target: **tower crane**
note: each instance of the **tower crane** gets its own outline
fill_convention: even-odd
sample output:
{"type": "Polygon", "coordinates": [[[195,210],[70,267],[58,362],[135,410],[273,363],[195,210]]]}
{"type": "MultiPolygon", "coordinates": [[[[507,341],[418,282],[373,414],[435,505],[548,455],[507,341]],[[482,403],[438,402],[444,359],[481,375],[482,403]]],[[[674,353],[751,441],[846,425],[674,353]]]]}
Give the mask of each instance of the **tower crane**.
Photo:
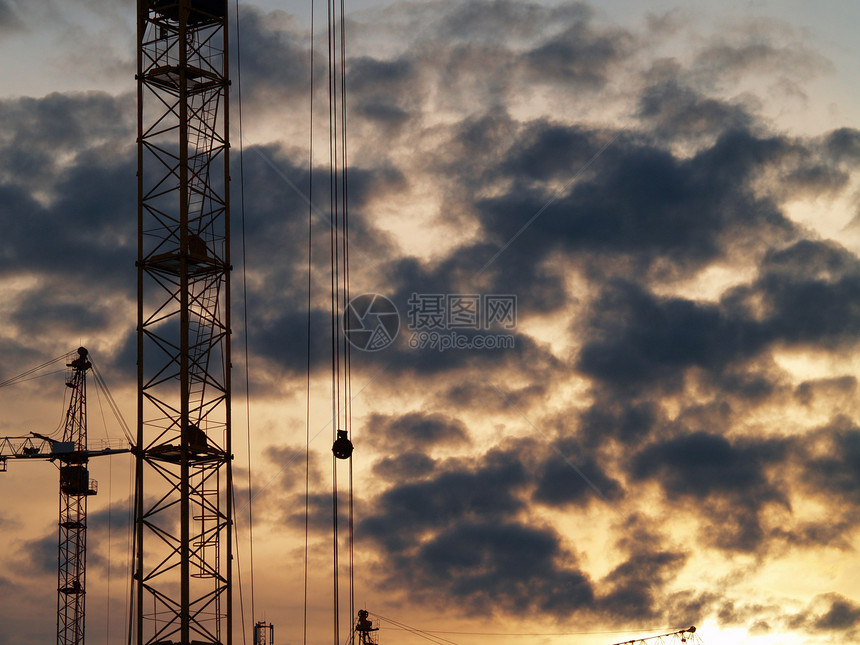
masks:
{"type": "Polygon", "coordinates": [[[97,482],[89,477],[88,462],[91,457],[123,453],[128,453],[129,449],[106,448],[92,451],[87,449],[86,373],[92,366],[86,348],[80,347],[67,366],[70,370],[66,385],[71,391],[71,398],[65,414],[62,441],[32,431],[29,436],[0,438],[0,472],[6,472],[8,459],[41,459],[59,463],[60,479],[60,496],[58,556],[57,619],[57,645],[80,645],[84,644],[85,624],[87,498],[97,494],[97,482]]]}
{"type": "Polygon", "coordinates": [[[694,643],[703,645],[704,641],[697,635],[695,625],[690,627],[673,632],[665,634],[624,641],[613,645],[648,645],[652,643],[657,644],[694,643]]]}
{"type": "Polygon", "coordinates": [[[233,496],[232,479],[231,407],[230,251],[228,14],[226,0],[137,0],[138,199],[137,320],[138,411],[135,459],[134,617],[132,641],[140,645],[230,645],[232,641],[233,496]]]}

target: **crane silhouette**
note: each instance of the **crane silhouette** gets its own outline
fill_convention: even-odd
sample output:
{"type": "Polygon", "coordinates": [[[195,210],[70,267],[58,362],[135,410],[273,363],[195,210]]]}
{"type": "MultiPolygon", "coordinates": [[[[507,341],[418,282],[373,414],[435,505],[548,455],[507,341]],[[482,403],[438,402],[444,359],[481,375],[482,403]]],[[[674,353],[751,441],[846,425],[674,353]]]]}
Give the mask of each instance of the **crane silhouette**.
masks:
{"type": "Polygon", "coordinates": [[[69,355],[70,362],[65,365],[70,369],[65,384],[71,391],[71,397],[64,418],[62,439],[58,440],[32,431],[29,436],[0,438],[0,472],[7,472],[8,460],[29,459],[48,460],[59,464],[60,482],[60,503],[58,529],[57,645],[83,645],[85,631],[87,498],[98,494],[97,482],[89,477],[88,461],[91,457],[123,453],[128,453],[129,449],[106,448],[99,450],[88,450],[87,443],[86,373],[92,366],[86,349],[81,347],[69,355]]]}

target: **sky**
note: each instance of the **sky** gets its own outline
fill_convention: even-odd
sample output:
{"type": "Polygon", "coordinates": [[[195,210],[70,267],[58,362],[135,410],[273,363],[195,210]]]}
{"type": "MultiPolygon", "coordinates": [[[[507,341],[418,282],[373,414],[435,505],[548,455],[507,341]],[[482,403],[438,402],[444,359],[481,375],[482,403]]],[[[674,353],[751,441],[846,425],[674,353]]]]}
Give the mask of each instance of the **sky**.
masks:
{"type": "MultiPolygon", "coordinates": [[[[693,626],[708,645],[853,643],[860,635],[860,434],[857,378],[860,360],[860,110],[856,2],[765,2],[541,2],[434,0],[385,4],[364,0],[347,6],[351,291],[385,296],[398,311],[399,335],[383,348],[352,352],[356,602],[381,622],[380,644],[422,642],[398,624],[438,633],[450,645],[599,645],[693,626]]],[[[233,115],[242,90],[243,154],[234,117],[233,150],[234,240],[234,434],[244,634],[255,619],[272,621],[278,645],[302,643],[306,429],[310,429],[309,643],[331,642],[331,477],[326,232],[325,218],[313,218],[311,337],[307,339],[307,199],[325,213],[323,190],[309,195],[310,5],[264,0],[239,5],[240,67],[234,50],[233,115]],[[306,357],[311,345],[310,423],[306,422],[306,357]],[[253,519],[253,619],[249,531],[253,519]]],[[[135,419],[136,195],[134,4],[99,0],[0,0],[0,326],[0,381],[85,345],[129,421],[135,419]]],[[[48,463],[13,463],[0,476],[0,645],[51,642],[56,598],[56,469],[48,463]]],[[[130,457],[92,462],[100,493],[89,501],[88,642],[121,642],[127,617],[130,457]]],[[[1,436],[56,431],[65,405],[62,373],[49,373],[13,388],[0,388],[1,436]]],[[[90,396],[90,442],[122,437],[102,395],[90,396]]],[[[316,122],[325,118],[323,49],[314,56],[316,122]]],[[[314,177],[326,177],[325,130],[314,131],[314,177]]],[[[317,48],[324,34],[317,7],[317,48]]]]}

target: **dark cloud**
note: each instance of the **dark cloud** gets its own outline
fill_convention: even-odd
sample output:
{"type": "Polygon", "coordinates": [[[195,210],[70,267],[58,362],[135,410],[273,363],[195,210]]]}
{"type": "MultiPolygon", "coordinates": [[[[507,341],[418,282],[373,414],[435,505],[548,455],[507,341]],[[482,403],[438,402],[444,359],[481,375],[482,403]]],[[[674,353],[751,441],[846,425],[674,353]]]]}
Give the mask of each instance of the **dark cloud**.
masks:
{"type": "Polygon", "coordinates": [[[579,455],[580,451],[562,443],[558,448],[558,453],[549,455],[543,463],[538,466],[536,478],[537,486],[533,494],[533,500],[554,507],[565,507],[569,505],[584,506],[597,499],[596,493],[606,500],[615,500],[623,496],[623,490],[619,481],[607,475],[595,458],[590,456],[584,459],[579,455]]]}
{"type": "Polygon", "coordinates": [[[382,368],[390,375],[421,377],[431,375],[451,374],[451,383],[458,382],[453,375],[459,374],[466,380],[476,370],[499,374],[503,385],[504,375],[515,368],[525,374],[536,375],[546,369],[554,370],[563,368],[563,362],[554,355],[548,346],[517,330],[464,328],[460,329],[410,329],[405,313],[409,308],[408,302],[412,293],[427,294],[456,294],[464,292],[456,287],[434,288],[432,281],[427,288],[422,288],[423,282],[406,283],[407,278],[401,275],[400,283],[403,290],[391,298],[401,315],[401,331],[393,344],[377,352],[353,351],[353,368],[360,367],[377,375],[382,368]]]}
{"type": "MultiPolygon", "coordinates": [[[[292,496],[289,500],[282,504],[277,513],[269,515],[268,519],[277,521],[277,517],[282,517],[284,523],[297,529],[304,529],[307,521],[308,530],[320,535],[330,535],[333,527],[333,498],[331,493],[311,493],[305,498],[304,494],[292,496]],[[307,514],[305,506],[307,502],[307,514]]],[[[347,501],[343,498],[338,505],[338,525],[344,532],[349,525],[348,506],[347,501]]]]}
{"type": "Polygon", "coordinates": [[[436,464],[434,460],[422,452],[402,452],[395,457],[386,457],[379,460],[373,465],[373,473],[389,481],[406,481],[412,479],[425,477],[433,472],[436,464]]]}
{"type": "Polygon", "coordinates": [[[559,83],[565,86],[593,88],[600,87],[606,83],[613,64],[625,58],[630,54],[634,40],[630,33],[620,29],[597,29],[586,20],[575,21],[562,32],[548,39],[527,53],[524,58],[531,77],[547,83],[559,83]]]}
{"type": "MultiPolygon", "coordinates": [[[[307,95],[310,85],[309,65],[310,61],[309,37],[293,17],[283,12],[267,12],[250,5],[244,5],[240,10],[238,42],[241,46],[241,75],[244,107],[262,111],[278,106],[281,110],[285,107],[307,109],[307,95]]],[[[324,88],[324,62],[315,61],[315,77],[321,80],[320,86],[324,88]]],[[[239,48],[233,47],[232,52],[235,57],[239,52],[239,48]]],[[[238,60],[232,62],[234,69],[239,69],[238,60]]]]}
{"type": "Polygon", "coordinates": [[[831,350],[854,344],[858,337],[857,333],[860,308],[855,306],[857,293],[860,288],[860,261],[846,249],[833,242],[802,240],[784,249],[771,251],[765,256],[754,291],[739,289],[736,295],[748,295],[761,300],[767,317],[766,330],[775,338],[796,345],[814,345],[831,350]]]}
{"type": "Polygon", "coordinates": [[[523,387],[514,387],[503,384],[491,385],[470,381],[451,384],[439,397],[440,404],[446,407],[453,406],[460,408],[475,408],[484,411],[496,410],[505,411],[528,408],[535,402],[543,398],[547,395],[549,387],[547,383],[533,383],[523,387]]]}
{"type": "MultiPolygon", "coordinates": [[[[9,358],[6,365],[0,366],[0,379],[4,380],[18,376],[21,372],[20,367],[26,365],[40,365],[55,359],[59,354],[52,353],[57,349],[68,352],[69,348],[47,347],[43,345],[34,346],[28,336],[18,340],[6,337],[0,341],[3,354],[9,358]]],[[[22,387],[27,387],[33,384],[23,383],[22,387]]]]}
{"type": "Polygon", "coordinates": [[[840,593],[827,593],[816,596],[805,609],[798,613],[785,618],[784,622],[792,629],[802,629],[809,633],[828,632],[843,632],[843,636],[850,639],[857,636],[860,623],[860,605],[840,593]]]}
{"type": "MultiPolygon", "coordinates": [[[[62,174],[67,158],[96,151],[105,159],[117,159],[116,153],[128,153],[133,151],[135,114],[134,97],[130,94],[115,97],[100,91],[70,94],[53,93],[41,98],[24,97],[0,101],[0,143],[3,153],[0,157],[0,168],[5,176],[11,177],[31,188],[38,186],[43,190],[47,187],[42,182],[66,179],[62,174]],[[127,144],[116,147],[116,143],[123,141],[127,144]]],[[[132,180],[129,185],[134,188],[132,180]]]]}
{"type": "Polygon", "coordinates": [[[688,557],[683,553],[670,551],[648,551],[643,549],[638,552],[632,553],[629,558],[612,570],[601,583],[601,587],[606,586],[610,590],[600,598],[599,609],[606,612],[616,620],[620,618],[629,620],[654,619],[663,615],[664,609],[661,605],[662,599],[662,589],[667,582],[674,578],[688,557]]]}
{"type": "Polygon", "coordinates": [[[93,511],[87,512],[87,527],[89,532],[97,531],[106,535],[110,531],[116,531],[123,535],[128,527],[130,519],[129,512],[134,499],[130,497],[126,499],[114,501],[108,500],[108,507],[93,511]]]}
{"type": "MultiPolygon", "coordinates": [[[[308,359],[308,328],[310,324],[311,370],[330,365],[331,314],[325,310],[331,270],[328,262],[330,225],[328,210],[328,182],[316,180],[311,200],[313,205],[311,262],[313,299],[308,320],[308,213],[307,194],[310,182],[308,170],[278,146],[254,146],[245,151],[245,199],[244,203],[247,264],[249,274],[247,300],[249,349],[266,367],[255,385],[258,394],[271,389],[273,382],[283,378],[283,371],[294,374],[304,373],[308,359]]],[[[349,185],[351,210],[350,223],[350,251],[353,262],[365,267],[393,253],[388,235],[376,228],[364,210],[373,199],[397,189],[403,180],[401,173],[384,162],[380,167],[355,168],[351,171],[349,185]]],[[[318,168],[316,177],[326,176],[326,172],[318,168]]]]}
{"type": "MultiPolygon", "coordinates": [[[[530,489],[538,490],[545,503],[562,506],[572,501],[581,505],[585,492],[581,483],[553,470],[556,453],[533,441],[514,442],[507,450],[494,449],[475,460],[453,459],[431,462],[416,453],[406,453],[406,461],[422,469],[408,475],[399,467],[390,479],[396,483],[366,505],[371,514],[360,522],[358,533],[384,555],[386,585],[398,588],[408,579],[410,595],[435,606],[449,606],[453,601],[463,613],[489,615],[502,611],[523,615],[536,611],[559,617],[594,607],[595,591],[588,575],[579,569],[576,559],[553,528],[520,519],[527,506],[523,495],[530,489]]],[[[608,491],[614,483],[602,477],[596,465],[590,463],[583,465],[608,491]]],[[[395,458],[387,458],[377,464],[377,469],[389,473],[395,466],[395,458]]]]}
{"type": "MultiPolygon", "coordinates": [[[[516,296],[518,315],[552,311],[564,305],[567,298],[564,287],[563,276],[559,270],[542,263],[544,251],[526,246],[511,248],[491,264],[487,275],[481,276],[482,269],[497,253],[502,245],[480,241],[458,247],[440,261],[423,262],[413,257],[402,257],[391,263],[386,271],[392,281],[393,299],[400,311],[409,312],[409,302],[413,293],[426,294],[495,294],[516,296]],[[480,277],[484,287],[479,290],[476,285],[480,277]]],[[[513,208],[516,213],[527,213],[526,208],[519,209],[516,204],[507,204],[507,208],[513,208]]],[[[507,330],[497,328],[492,330],[501,333],[507,330]]]]}
{"type": "MultiPolygon", "coordinates": [[[[23,98],[0,101],[0,189],[0,219],[4,224],[4,234],[0,249],[0,274],[4,279],[30,278],[30,288],[9,299],[8,329],[26,337],[66,339],[72,347],[82,340],[89,345],[129,321],[134,290],[135,228],[135,197],[133,139],[133,101],[130,95],[115,97],[102,93],[52,94],[42,98],[23,98]]],[[[103,356],[100,365],[111,373],[111,356],[103,356]]]]}
{"type": "Polygon", "coordinates": [[[860,626],[860,605],[844,597],[837,594],[832,594],[828,599],[831,603],[827,612],[817,617],[814,622],[814,627],[818,629],[832,631],[842,631],[860,626]]]}
{"type": "MultiPolygon", "coordinates": [[[[91,285],[98,284],[101,290],[122,290],[126,295],[132,292],[135,251],[134,246],[135,219],[130,215],[134,206],[134,185],[127,180],[128,172],[134,173],[131,158],[109,159],[95,153],[87,154],[82,153],[74,166],[59,175],[60,182],[45,185],[44,189],[54,194],[54,200],[47,208],[24,196],[20,188],[8,187],[4,190],[12,199],[3,203],[0,216],[6,224],[0,269],[5,275],[15,275],[25,266],[31,274],[42,272],[55,276],[59,275],[91,285]],[[54,235],[42,235],[45,230],[54,231],[54,235]],[[70,223],[70,213],[75,214],[70,223]]],[[[31,293],[33,299],[40,297],[31,293]]]]}
{"type": "Polygon", "coordinates": [[[599,381],[620,389],[660,384],[664,390],[679,388],[686,370],[693,367],[705,370],[728,390],[732,387],[748,396],[765,396],[774,386],[766,376],[726,370],[746,362],[778,343],[799,346],[813,346],[832,350],[856,343],[858,312],[853,304],[860,281],[857,258],[834,243],[803,240],[784,248],[767,252],[762,261],[758,278],[751,284],[728,291],[719,302],[700,302],[674,297],[656,297],[635,284],[617,281],[608,283],[591,309],[588,340],[579,354],[578,365],[581,370],[599,381]]]}
{"type": "Polygon", "coordinates": [[[354,112],[371,120],[383,122],[392,127],[403,125],[410,117],[410,109],[416,98],[413,94],[416,70],[412,61],[408,59],[400,59],[391,61],[379,60],[368,57],[361,57],[350,61],[347,82],[348,91],[353,98],[354,112]]]}
{"type": "Polygon", "coordinates": [[[15,3],[8,0],[0,0],[0,33],[12,33],[22,28],[23,24],[19,16],[15,3]]]}
{"type": "Polygon", "coordinates": [[[826,135],[824,139],[824,146],[829,156],[838,162],[847,161],[856,164],[860,158],[860,131],[853,128],[843,127],[834,130],[826,135]]]}
{"type": "Polygon", "coordinates": [[[797,385],[794,391],[795,398],[802,404],[807,406],[811,404],[817,399],[822,398],[829,400],[836,398],[850,398],[857,389],[857,379],[853,376],[841,376],[837,377],[806,380],[797,385]]]}
{"type": "Polygon", "coordinates": [[[85,330],[94,335],[107,328],[110,317],[110,309],[99,303],[81,302],[76,293],[63,292],[58,294],[49,292],[41,293],[30,292],[21,300],[11,319],[25,333],[48,334],[59,330],[73,334],[85,330]]]}
{"type": "Polygon", "coordinates": [[[797,42],[786,42],[788,34],[765,34],[769,31],[773,32],[775,27],[760,23],[758,33],[753,32],[741,33],[737,39],[718,39],[706,45],[697,53],[693,68],[701,83],[716,84],[728,81],[736,82],[742,77],[751,74],[776,74],[802,80],[808,80],[821,74],[833,71],[833,63],[820,54],[797,42]]]}
{"type": "MultiPolygon", "coordinates": [[[[278,469],[278,484],[272,487],[272,491],[293,491],[304,487],[305,481],[307,475],[311,484],[316,488],[320,486],[324,480],[323,467],[320,456],[314,452],[309,453],[304,446],[282,445],[284,446],[269,446],[266,450],[266,459],[278,469]],[[306,474],[306,464],[308,468],[306,474]]],[[[261,494],[264,490],[258,490],[257,495],[261,494]]],[[[267,488],[273,484],[269,481],[267,488]]]]}
{"type": "MultiPolygon", "coordinates": [[[[628,258],[628,276],[641,275],[658,266],[663,273],[671,268],[694,270],[722,257],[730,247],[735,253],[739,246],[761,247],[755,240],[770,238],[771,243],[791,239],[795,228],[770,200],[755,195],[750,184],[758,170],[779,158],[787,144],[778,138],[759,138],[744,130],[724,132],[711,146],[686,159],[678,158],[668,151],[627,134],[620,136],[593,162],[591,175],[580,178],[562,196],[517,182],[510,192],[476,202],[476,211],[490,239],[502,245],[518,237],[493,266],[494,271],[510,262],[522,270],[536,264],[551,251],[628,258]],[[519,229],[536,213],[538,217],[518,236],[519,229]]],[[[607,133],[589,133],[591,156],[612,139],[607,133]]],[[[543,153],[531,146],[530,155],[552,159],[554,147],[547,147],[543,153]]],[[[568,176],[573,177],[578,168],[574,165],[568,176]]]]}
{"type": "Polygon", "coordinates": [[[829,547],[849,553],[853,548],[851,544],[851,538],[859,519],[857,512],[845,512],[839,514],[839,519],[820,521],[796,521],[785,526],[777,526],[770,529],[767,536],[768,540],[775,544],[783,542],[790,547],[809,549],[821,547],[829,547]]]}
{"type": "Polygon", "coordinates": [[[661,140],[690,139],[697,141],[716,136],[725,131],[747,129],[752,125],[752,119],[745,107],[731,104],[719,99],[700,94],[691,88],[681,84],[677,77],[678,69],[674,66],[670,69],[662,69],[658,75],[668,77],[655,82],[644,89],[639,99],[638,116],[652,126],[654,135],[661,140]]]}
{"type": "Polygon", "coordinates": [[[497,41],[499,33],[504,32],[514,38],[540,37],[548,25],[563,25],[568,23],[587,24],[592,18],[594,11],[589,5],[581,2],[569,2],[551,8],[540,4],[527,2],[513,2],[509,0],[472,0],[465,2],[450,3],[440,21],[438,30],[440,34],[448,34],[457,39],[488,41],[497,41]]]}
{"type": "Polygon", "coordinates": [[[39,539],[29,541],[19,546],[18,551],[18,557],[13,565],[19,573],[27,572],[31,575],[48,578],[57,576],[58,564],[58,533],[53,532],[39,539]]]}
{"type": "MultiPolygon", "coordinates": [[[[59,561],[59,537],[56,529],[43,537],[38,539],[26,541],[18,546],[16,560],[10,567],[19,574],[27,576],[31,578],[35,576],[47,580],[57,580],[59,561]]],[[[102,541],[97,533],[90,530],[88,525],[87,538],[86,564],[89,570],[106,568],[108,561],[101,551],[102,541]]]]}
{"type": "MultiPolygon", "coordinates": [[[[300,308],[292,309],[285,307],[271,317],[260,316],[249,331],[249,349],[267,362],[271,361],[283,369],[298,375],[306,369],[308,358],[308,313],[300,308]]],[[[310,354],[313,368],[317,368],[330,364],[330,335],[331,323],[329,314],[320,310],[313,310],[310,315],[311,337],[311,347],[310,354]]]]}
{"type": "Polygon", "coordinates": [[[438,603],[441,598],[456,602],[462,611],[472,614],[493,615],[499,611],[522,616],[538,612],[561,618],[592,604],[594,599],[592,586],[586,575],[575,567],[575,560],[560,547],[558,536],[551,530],[509,522],[466,521],[443,531],[421,545],[416,555],[410,559],[413,574],[423,583],[419,596],[431,596],[438,603]]]}
{"type": "Polygon", "coordinates": [[[709,376],[713,381],[716,391],[720,392],[728,399],[733,399],[747,405],[753,406],[770,402],[772,398],[779,395],[782,387],[781,374],[765,360],[763,365],[738,365],[732,366],[718,374],[710,374],[709,376]]]}
{"type": "Polygon", "coordinates": [[[517,141],[509,150],[497,170],[502,176],[515,177],[520,182],[559,180],[568,180],[572,170],[583,166],[597,151],[596,133],[584,128],[543,121],[528,124],[519,134],[517,141]]]}
{"type": "Polygon", "coordinates": [[[625,444],[637,443],[644,438],[648,437],[661,419],[659,406],[651,401],[616,400],[613,396],[595,392],[597,401],[580,414],[580,429],[589,445],[601,445],[605,442],[615,439],[625,444]]]}
{"type": "Polygon", "coordinates": [[[449,417],[440,413],[410,412],[402,415],[391,415],[371,414],[362,433],[371,446],[393,452],[399,452],[410,449],[428,451],[437,446],[462,446],[469,443],[469,434],[464,424],[455,418],[449,417]]]}
{"type": "MultiPolygon", "coordinates": [[[[764,500],[779,500],[782,496],[768,482],[763,469],[767,464],[781,459],[785,455],[786,445],[780,441],[752,443],[748,445],[734,445],[721,434],[700,432],[652,444],[638,453],[632,461],[632,474],[637,479],[658,477],[666,490],[674,495],[690,496],[702,499],[714,493],[745,493],[748,498],[757,497],[764,500]]],[[[758,503],[750,499],[750,504],[758,503]]]]}
{"type": "Polygon", "coordinates": [[[765,602],[758,602],[746,603],[724,598],[717,603],[716,614],[721,624],[732,626],[753,622],[759,616],[780,616],[782,613],[782,608],[765,602]]]}
{"type": "Polygon", "coordinates": [[[374,513],[360,521],[361,532],[390,551],[396,553],[420,542],[425,532],[435,532],[455,523],[478,519],[509,518],[525,506],[518,494],[527,483],[527,474],[523,464],[512,453],[495,450],[487,454],[474,466],[453,462],[438,466],[436,472],[431,478],[390,488],[373,501],[374,513]]]}
{"type": "Polygon", "coordinates": [[[809,438],[804,460],[802,481],[813,495],[841,499],[842,507],[837,516],[852,515],[851,510],[860,505],[860,429],[850,418],[838,417],[828,426],[809,438]]]}
{"type": "Polygon", "coordinates": [[[760,548],[767,535],[762,515],[763,510],[770,505],[788,507],[790,503],[784,488],[769,476],[769,468],[785,462],[791,447],[788,440],[743,440],[731,442],[715,429],[711,432],[700,431],[654,443],[639,451],[631,460],[631,474],[636,481],[656,480],[670,498],[691,501],[706,520],[703,537],[717,547],[730,550],[753,551],[760,548]]]}
{"type": "Polygon", "coordinates": [[[750,357],[763,348],[766,337],[753,320],[727,315],[717,304],[699,303],[680,298],[656,298],[635,284],[617,282],[609,284],[593,307],[589,326],[594,330],[588,343],[583,347],[578,359],[579,368],[596,379],[619,388],[659,385],[668,391],[680,386],[679,378],[685,369],[692,366],[718,372],[734,360],[750,357]]]}

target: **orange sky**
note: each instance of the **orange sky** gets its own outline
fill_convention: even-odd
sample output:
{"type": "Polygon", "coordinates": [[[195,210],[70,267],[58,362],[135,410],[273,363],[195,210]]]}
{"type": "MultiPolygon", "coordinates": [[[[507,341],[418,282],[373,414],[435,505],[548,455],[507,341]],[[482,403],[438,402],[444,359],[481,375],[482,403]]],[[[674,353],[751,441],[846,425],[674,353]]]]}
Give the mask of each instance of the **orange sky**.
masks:
{"type": "MultiPolygon", "coordinates": [[[[860,162],[853,3],[835,3],[812,13],[805,2],[734,2],[716,11],[698,3],[554,3],[449,1],[355,5],[348,22],[352,293],[384,294],[399,310],[400,333],[388,348],[353,355],[356,528],[356,602],[373,612],[462,645],[531,642],[595,645],[695,624],[708,645],[852,642],[860,626],[860,598],[854,554],[860,520],[860,433],[857,399],[860,281],[857,193],[860,162]],[[514,325],[437,326],[421,337],[415,294],[428,298],[516,296],[514,325]],[[511,338],[508,349],[475,349],[475,338],[511,338]],[[472,348],[446,349],[432,343],[460,333],[472,348]]],[[[109,383],[126,419],[135,420],[135,130],[133,6],[96,0],[64,4],[0,0],[0,211],[4,234],[0,246],[2,380],[85,344],[109,383]]],[[[245,194],[247,272],[243,277],[234,238],[234,422],[245,632],[256,618],[275,623],[276,644],[301,642],[303,578],[309,44],[306,6],[241,4],[245,186],[232,186],[245,194]],[[248,337],[254,536],[254,618],[250,615],[244,338],[248,337]],[[248,322],[242,318],[242,277],[248,278],[248,322]]],[[[56,470],[47,463],[14,463],[2,475],[0,645],[40,643],[52,638],[56,590],[56,470]]],[[[331,641],[330,445],[324,221],[315,220],[311,411],[311,505],[309,643],[331,641]]],[[[127,617],[129,456],[92,463],[100,494],[90,501],[89,643],[120,642],[127,617]]],[[[62,373],[0,390],[4,435],[55,431],[64,409],[62,373]]],[[[90,439],[122,437],[104,399],[90,399],[90,439]]],[[[422,641],[382,620],[381,645],[422,641]]],[[[325,130],[315,132],[315,171],[323,179],[325,130]]],[[[326,107],[322,81],[316,103],[322,124],[326,107]]],[[[326,194],[309,198],[324,213],[326,194]]]]}

